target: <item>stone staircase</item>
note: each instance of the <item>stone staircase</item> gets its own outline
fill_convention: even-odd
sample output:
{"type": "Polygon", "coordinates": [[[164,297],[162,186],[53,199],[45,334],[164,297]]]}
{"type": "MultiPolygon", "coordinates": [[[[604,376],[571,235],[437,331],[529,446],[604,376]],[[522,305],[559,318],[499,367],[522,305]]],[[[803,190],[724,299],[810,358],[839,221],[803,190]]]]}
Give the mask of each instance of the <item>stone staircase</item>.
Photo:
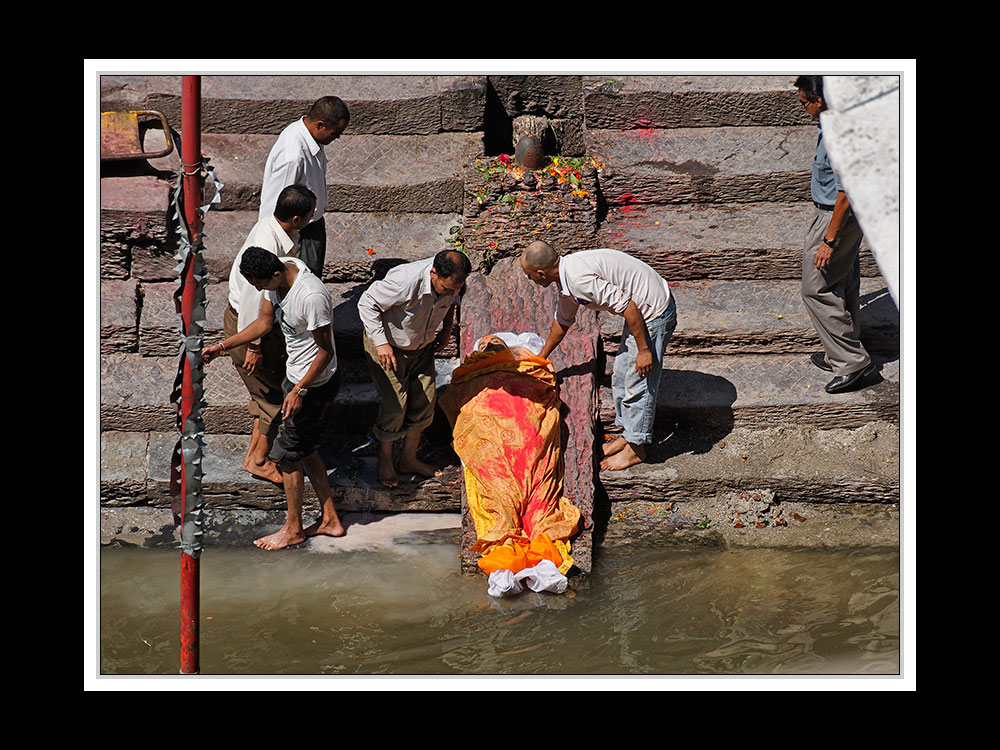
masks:
{"type": "MultiPolygon", "coordinates": [[[[594,154],[600,160],[596,231],[582,246],[611,247],[637,255],[662,273],[676,295],[680,321],[665,364],[655,442],[647,465],[598,477],[608,500],[602,508],[601,532],[622,543],[668,530],[673,538],[772,544],[894,543],[898,538],[899,466],[899,315],[868,252],[862,254],[864,338],[880,365],[879,383],[856,393],[831,396],[822,389],[829,376],[810,365],[808,355],[820,347],[797,292],[815,126],[798,105],[789,76],[499,76],[211,76],[203,78],[203,149],[224,185],[221,203],[206,216],[205,256],[210,275],[207,339],[221,334],[229,266],[255,219],[264,162],[276,134],[320,96],[335,93],[352,108],[351,128],[327,152],[330,169],[326,281],[336,301],[335,337],[345,379],[340,400],[343,414],[323,452],[342,511],[459,511],[460,481],[444,424],[428,431],[428,456],[448,466],[445,477],[386,490],[374,481],[374,454],[364,446],[377,403],[360,360],[360,327],[355,304],[364,287],[396,263],[428,257],[469,228],[468,166],[478,157],[511,151],[510,124],[518,115],[546,116],[566,155],[594,154]],[[773,496],[769,520],[780,505],[809,520],[761,526],[750,537],[729,510],[747,492],[773,496]]],[[[167,210],[171,181],[179,162],[176,155],[101,171],[101,500],[107,518],[124,508],[159,514],[169,507],[169,453],[176,438],[170,392],[177,362],[176,267],[167,210]]],[[[205,493],[210,518],[284,509],[283,491],[240,471],[250,425],[241,383],[228,361],[206,367],[205,493]]],[[[159,109],[172,125],[180,122],[179,77],[102,77],[102,107],[159,109]]],[[[610,373],[622,321],[609,315],[599,320],[607,359],[599,412],[610,425],[610,373]]],[[[438,360],[444,379],[458,352],[452,348],[438,360]]],[[[129,536],[113,529],[101,535],[105,542],[129,536]]]]}

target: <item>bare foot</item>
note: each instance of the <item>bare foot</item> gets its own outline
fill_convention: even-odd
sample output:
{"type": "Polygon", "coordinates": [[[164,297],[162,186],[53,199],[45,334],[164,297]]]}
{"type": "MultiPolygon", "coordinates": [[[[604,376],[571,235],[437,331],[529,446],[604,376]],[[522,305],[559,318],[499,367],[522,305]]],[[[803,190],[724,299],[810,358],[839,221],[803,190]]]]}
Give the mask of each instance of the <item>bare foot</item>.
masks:
{"type": "Polygon", "coordinates": [[[410,460],[401,459],[399,465],[399,473],[413,473],[421,475],[425,477],[439,477],[443,475],[443,472],[435,467],[416,459],[410,460]]]}
{"type": "Polygon", "coordinates": [[[378,464],[378,481],[386,487],[396,487],[398,484],[398,477],[391,461],[386,461],[380,460],[378,464]]]}
{"type": "Polygon", "coordinates": [[[269,550],[277,550],[296,545],[306,541],[306,535],[302,532],[292,532],[284,528],[275,533],[258,539],[254,541],[255,545],[262,549],[269,550]]]}
{"type": "Polygon", "coordinates": [[[267,460],[262,464],[257,464],[248,456],[244,461],[242,467],[244,470],[253,475],[279,484],[283,481],[281,474],[274,462],[267,460]]]}
{"type": "Polygon", "coordinates": [[[642,462],[645,460],[645,450],[640,446],[635,446],[626,442],[625,447],[614,455],[604,459],[601,463],[602,470],[614,471],[621,470],[642,462]]]}
{"type": "Polygon", "coordinates": [[[333,523],[324,523],[319,521],[306,528],[303,533],[308,537],[310,536],[321,535],[336,537],[344,536],[346,531],[339,520],[333,523]]]}
{"type": "Polygon", "coordinates": [[[603,455],[605,458],[613,455],[624,449],[628,444],[626,440],[621,436],[618,436],[613,439],[604,443],[603,446],[603,455]]]}

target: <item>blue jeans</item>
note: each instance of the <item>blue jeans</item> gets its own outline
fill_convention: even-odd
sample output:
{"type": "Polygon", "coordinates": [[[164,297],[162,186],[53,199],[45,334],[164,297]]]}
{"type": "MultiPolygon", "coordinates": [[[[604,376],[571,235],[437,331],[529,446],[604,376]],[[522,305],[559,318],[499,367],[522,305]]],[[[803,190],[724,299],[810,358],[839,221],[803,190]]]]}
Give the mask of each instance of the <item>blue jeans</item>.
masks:
{"type": "Polygon", "coordinates": [[[652,442],[652,431],[665,349],[676,327],[676,306],[673,297],[666,311],[656,319],[646,322],[654,368],[643,378],[635,370],[638,349],[635,339],[626,323],[624,327],[620,350],[615,359],[612,378],[612,389],[615,411],[615,424],[623,429],[623,437],[631,444],[647,444],[652,442]]]}

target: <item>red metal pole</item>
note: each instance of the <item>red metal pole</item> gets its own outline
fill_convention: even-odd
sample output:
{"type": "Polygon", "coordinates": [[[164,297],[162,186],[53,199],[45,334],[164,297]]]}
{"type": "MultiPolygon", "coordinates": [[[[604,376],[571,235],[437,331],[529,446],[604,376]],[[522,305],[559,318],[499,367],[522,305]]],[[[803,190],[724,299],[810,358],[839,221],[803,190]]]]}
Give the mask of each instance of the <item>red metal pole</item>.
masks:
{"type": "MultiPolygon", "coordinates": [[[[201,156],[201,76],[182,76],[182,138],[181,149],[183,206],[191,244],[196,243],[200,230],[199,209],[202,197],[201,156]]],[[[182,551],[181,579],[181,674],[197,674],[200,670],[200,581],[199,559],[182,551]]],[[[181,310],[185,331],[190,329],[197,282],[194,275],[194,263],[188,263],[181,305],[181,310]]],[[[186,422],[194,407],[194,390],[190,363],[185,356],[181,395],[182,425],[186,422]]],[[[187,499],[187,467],[185,462],[181,471],[181,500],[187,499]]]]}

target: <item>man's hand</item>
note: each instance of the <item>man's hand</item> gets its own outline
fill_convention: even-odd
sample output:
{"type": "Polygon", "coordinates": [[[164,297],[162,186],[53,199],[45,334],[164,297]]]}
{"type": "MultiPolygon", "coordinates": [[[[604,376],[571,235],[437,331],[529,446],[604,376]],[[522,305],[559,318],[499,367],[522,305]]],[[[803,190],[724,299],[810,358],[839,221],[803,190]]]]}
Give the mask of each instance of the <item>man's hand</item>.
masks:
{"type": "Polygon", "coordinates": [[[203,362],[207,364],[225,352],[225,350],[221,344],[213,344],[203,348],[202,353],[203,362]]]}
{"type": "Polygon", "coordinates": [[[651,350],[647,349],[638,352],[636,359],[636,371],[640,376],[645,377],[653,368],[653,359],[651,350]]]}
{"type": "Polygon", "coordinates": [[[449,344],[450,331],[446,333],[443,329],[435,338],[434,343],[435,352],[439,352],[449,344]]]}
{"type": "Polygon", "coordinates": [[[248,373],[252,374],[260,364],[262,357],[259,349],[252,349],[248,348],[244,360],[243,367],[248,373]]]}
{"type": "Polygon", "coordinates": [[[376,351],[380,365],[387,371],[391,371],[395,372],[397,368],[397,364],[394,355],[392,346],[389,344],[384,344],[376,347],[376,351]]]}
{"type": "Polygon", "coordinates": [[[833,249],[832,247],[824,242],[820,246],[815,254],[814,261],[815,266],[819,269],[825,269],[829,264],[832,255],[833,249]]]}
{"type": "Polygon", "coordinates": [[[302,407],[302,398],[294,387],[287,395],[283,402],[281,412],[284,419],[288,418],[299,411],[302,407]]]}

